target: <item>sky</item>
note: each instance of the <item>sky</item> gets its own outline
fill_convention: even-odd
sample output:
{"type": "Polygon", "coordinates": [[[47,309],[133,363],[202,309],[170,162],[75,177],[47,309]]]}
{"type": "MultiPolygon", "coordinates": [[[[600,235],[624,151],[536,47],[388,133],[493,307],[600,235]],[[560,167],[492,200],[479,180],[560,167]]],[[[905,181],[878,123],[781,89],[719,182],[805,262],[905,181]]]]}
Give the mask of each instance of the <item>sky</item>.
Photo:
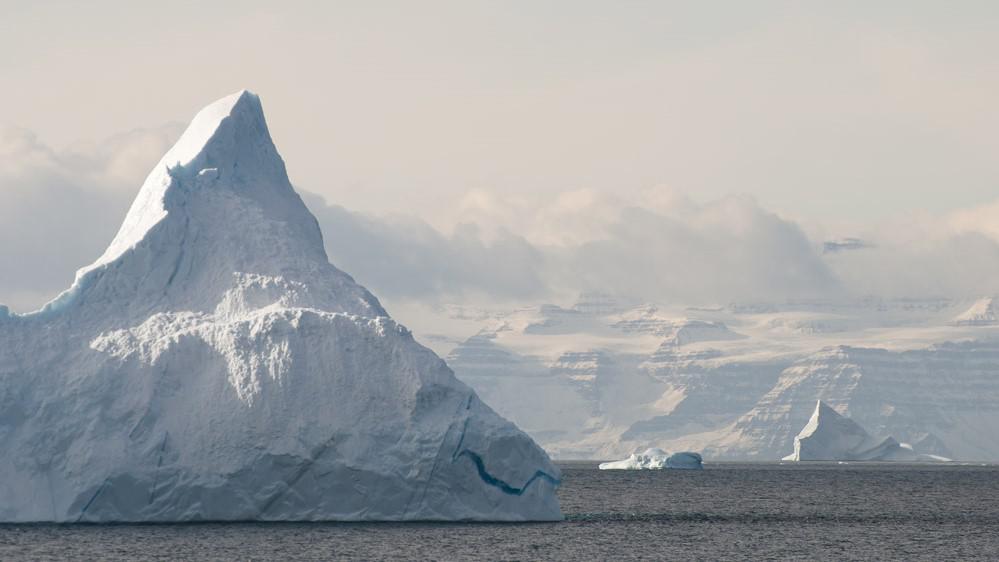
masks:
{"type": "Polygon", "coordinates": [[[101,254],[147,172],[201,106],[244,87],[258,93],[293,182],[321,220],[332,260],[390,299],[543,299],[555,294],[611,288],[649,298],[703,303],[847,294],[968,295],[999,291],[999,157],[999,3],[983,1],[783,2],[253,2],[35,2],[0,0],[0,301],[20,310],[36,307],[70,283],[73,271],[101,254]],[[864,250],[823,255],[824,240],[858,236],[870,242],[864,250]]]}

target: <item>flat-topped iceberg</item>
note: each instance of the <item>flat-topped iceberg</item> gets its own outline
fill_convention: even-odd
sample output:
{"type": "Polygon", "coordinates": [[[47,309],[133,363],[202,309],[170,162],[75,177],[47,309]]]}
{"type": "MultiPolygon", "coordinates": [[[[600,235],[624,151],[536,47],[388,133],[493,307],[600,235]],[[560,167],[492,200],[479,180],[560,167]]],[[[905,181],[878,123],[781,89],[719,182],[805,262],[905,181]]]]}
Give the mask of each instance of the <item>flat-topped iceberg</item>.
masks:
{"type": "Polygon", "coordinates": [[[900,443],[891,436],[881,439],[875,438],[854,421],[840,414],[819,399],[810,419],[794,440],[794,452],[783,459],[789,461],[898,461],[902,462],[943,461],[949,460],[942,457],[916,453],[910,445],[900,443]]]}
{"type": "Polygon", "coordinates": [[[244,90],[202,109],[178,142],[148,176],[115,239],[97,261],[79,271],[72,287],[36,314],[0,313],[0,522],[79,522],[233,520],[558,520],[561,516],[555,493],[560,471],[529,437],[490,409],[436,356],[391,319],[373,295],[328,262],[318,224],[294,190],[268,132],[258,97],[244,90]]]}
{"type": "Polygon", "coordinates": [[[656,448],[649,448],[643,452],[630,455],[627,459],[616,461],[601,463],[598,469],[605,470],[679,469],[694,470],[703,468],[701,454],[690,452],[679,452],[671,455],[662,449],[656,448]]]}

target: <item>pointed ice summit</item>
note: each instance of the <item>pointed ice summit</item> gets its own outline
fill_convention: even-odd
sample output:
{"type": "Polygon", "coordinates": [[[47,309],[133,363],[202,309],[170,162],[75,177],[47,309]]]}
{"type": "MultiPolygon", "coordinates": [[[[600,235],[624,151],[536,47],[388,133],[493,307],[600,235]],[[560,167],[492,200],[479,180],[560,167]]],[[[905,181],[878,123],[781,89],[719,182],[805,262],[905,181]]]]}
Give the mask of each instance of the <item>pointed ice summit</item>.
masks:
{"type": "Polygon", "coordinates": [[[783,459],[790,461],[901,461],[905,462],[926,461],[942,461],[949,460],[942,457],[918,454],[909,445],[900,443],[891,436],[879,440],[872,436],[862,427],[854,421],[840,414],[819,399],[811,418],[794,440],[794,452],[783,459]]]}
{"type": "Polygon", "coordinates": [[[97,261],[79,271],[72,287],[37,313],[18,315],[0,311],[0,521],[383,520],[553,520],[561,517],[555,493],[560,473],[527,435],[489,409],[440,359],[389,318],[374,296],[328,262],[318,224],[288,181],[284,164],[271,141],[258,97],[243,90],[201,110],[183,135],[148,176],[114,241],[97,261]]]}

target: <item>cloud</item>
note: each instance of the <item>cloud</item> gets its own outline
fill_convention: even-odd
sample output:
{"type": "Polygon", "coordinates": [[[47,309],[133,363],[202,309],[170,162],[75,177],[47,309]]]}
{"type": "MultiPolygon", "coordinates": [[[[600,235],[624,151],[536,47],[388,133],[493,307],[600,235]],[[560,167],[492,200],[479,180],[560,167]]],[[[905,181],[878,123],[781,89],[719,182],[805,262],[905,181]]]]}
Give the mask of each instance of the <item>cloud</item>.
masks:
{"type": "MultiPolygon", "coordinates": [[[[386,300],[436,304],[461,302],[510,303],[572,298],[582,291],[598,291],[662,303],[699,304],[876,295],[891,297],[975,297],[999,292],[999,202],[938,217],[905,215],[892,222],[852,227],[836,234],[864,241],[850,252],[823,252],[829,238],[823,225],[802,225],[763,208],[750,196],[729,196],[699,203],[673,190],[662,188],[617,194],[584,189],[537,196],[500,196],[495,191],[471,190],[463,197],[440,205],[449,219],[433,225],[415,216],[358,213],[299,189],[321,225],[331,260],[386,300]]],[[[180,132],[177,125],[119,135],[99,144],[79,144],[59,151],[45,145],[27,130],[0,128],[0,285],[0,301],[21,312],[36,308],[70,284],[76,269],[98,257],[113,236],[145,174],[180,132]]]]}
{"type": "Polygon", "coordinates": [[[806,298],[834,300],[853,297],[972,298],[999,292],[999,202],[942,216],[904,214],[891,221],[853,226],[843,232],[844,238],[861,240],[851,252],[826,252],[827,232],[821,225],[809,225],[810,237],[800,225],[763,208],[751,197],[734,195],[700,204],[669,189],[654,189],[632,199],[585,190],[563,192],[542,203],[475,190],[458,202],[451,236],[415,218],[387,218],[355,213],[310,196],[309,203],[325,231],[330,258],[385,298],[454,301],[472,297],[499,299],[570,297],[585,291],[608,292],[662,303],[723,304],[735,301],[781,301],[806,298]]]}
{"type": "Polygon", "coordinates": [[[142,179],[178,135],[178,126],[172,125],[153,130],[138,130],[114,137],[100,144],[80,145],[64,150],[55,150],[43,144],[30,131],[9,127],[0,128],[0,265],[0,301],[19,311],[33,310],[69,286],[76,270],[99,256],[115,233],[142,179]]]}
{"type": "Polygon", "coordinates": [[[472,192],[458,204],[475,223],[458,223],[449,236],[414,218],[382,218],[354,213],[310,195],[306,199],[322,226],[331,259],[378,293],[390,298],[444,300],[480,296],[496,299],[551,297],[589,291],[611,292],[658,302],[725,303],[731,300],[771,300],[842,293],[839,282],[804,233],[794,224],[764,210],[750,197],[728,197],[702,206],[671,193],[653,192],[641,202],[630,202],[589,191],[559,193],[548,205],[529,206],[525,201],[505,201],[484,192],[472,192]]]}
{"type": "Polygon", "coordinates": [[[318,196],[304,192],[304,200],[320,222],[330,260],[376,293],[393,298],[441,300],[478,296],[496,299],[529,299],[544,295],[547,289],[541,277],[545,255],[523,238],[506,232],[485,241],[478,227],[472,224],[459,225],[450,235],[444,235],[419,219],[399,216],[382,218],[352,212],[338,205],[330,205],[318,196]]]}
{"type": "Polygon", "coordinates": [[[854,294],[873,295],[889,297],[930,297],[975,298],[999,293],[999,202],[948,213],[941,217],[909,215],[867,227],[860,236],[870,247],[826,256],[831,269],[854,294]]]}
{"type": "Polygon", "coordinates": [[[586,290],[612,290],[659,302],[674,302],[692,304],[724,304],[733,300],[780,300],[805,297],[838,296],[842,290],[837,279],[818,254],[814,246],[797,225],[763,209],[751,197],[725,197],[702,206],[680,199],[665,209],[642,206],[625,206],[604,237],[580,245],[569,252],[569,274],[583,283],[586,290]]]}

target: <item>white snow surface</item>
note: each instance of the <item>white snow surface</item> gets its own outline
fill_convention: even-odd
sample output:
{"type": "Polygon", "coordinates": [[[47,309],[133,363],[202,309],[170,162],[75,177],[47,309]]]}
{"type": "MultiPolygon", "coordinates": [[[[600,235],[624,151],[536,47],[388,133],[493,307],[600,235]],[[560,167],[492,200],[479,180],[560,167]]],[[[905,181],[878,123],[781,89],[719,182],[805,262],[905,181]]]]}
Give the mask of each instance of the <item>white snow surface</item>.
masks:
{"type": "Polygon", "coordinates": [[[633,453],[627,459],[602,463],[598,466],[600,470],[627,470],[650,469],[661,469],[666,467],[666,462],[669,455],[666,451],[658,448],[650,448],[640,453],[633,453]]]}
{"type": "Polygon", "coordinates": [[[602,463],[597,467],[602,470],[619,470],[672,469],[696,470],[703,468],[701,454],[690,452],[682,452],[670,454],[659,448],[650,448],[640,453],[633,453],[627,459],[602,463]]]}
{"type": "Polygon", "coordinates": [[[811,418],[794,440],[794,452],[783,459],[790,461],[901,461],[905,462],[946,460],[941,457],[929,455],[919,455],[909,446],[900,443],[891,436],[879,439],[872,436],[856,422],[840,414],[819,399],[811,418]]]}
{"type": "Polygon", "coordinates": [[[568,295],[547,303],[466,303],[437,307],[399,302],[391,307],[420,337],[435,334],[424,342],[446,358],[458,377],[472,386],[486,402],[526,431],[556,459],[621,459],[652,444],[670,451],[695,450],[710,460],[777,460],[790,453],[796,435],[812,415],[817,399],[833,405],[875,435],[890,435],[919,454],[978,462],[999,460],[999,324],[956,324],[953,319],[973,304],[965,297],[913,298],[864,296],[831,299],[688,306],[681,303],[637,303],[627,297],[602,296],[599,306],[589,306],[589,296],[568,295]],[[692,338],[674,337],[692,327],[710,328],[692,338]]]}
{"type": "Polygon", "coordinates": [[[74,286],[38,312],[22,315],[0,312],[0,522],[107,522],[118,521],[275,520],[555,520],[562,518],[555,494],[560,472],[530,438],[487,406],[434,353],[415,342],[410,332],[390,319],[374,296],[328,262],[318,224],[289,183],[284,164],[271,141],[258,97],[244,90],[206,107],[145,181],[119,232],[103,256],[78,272],[74,286]]]}

